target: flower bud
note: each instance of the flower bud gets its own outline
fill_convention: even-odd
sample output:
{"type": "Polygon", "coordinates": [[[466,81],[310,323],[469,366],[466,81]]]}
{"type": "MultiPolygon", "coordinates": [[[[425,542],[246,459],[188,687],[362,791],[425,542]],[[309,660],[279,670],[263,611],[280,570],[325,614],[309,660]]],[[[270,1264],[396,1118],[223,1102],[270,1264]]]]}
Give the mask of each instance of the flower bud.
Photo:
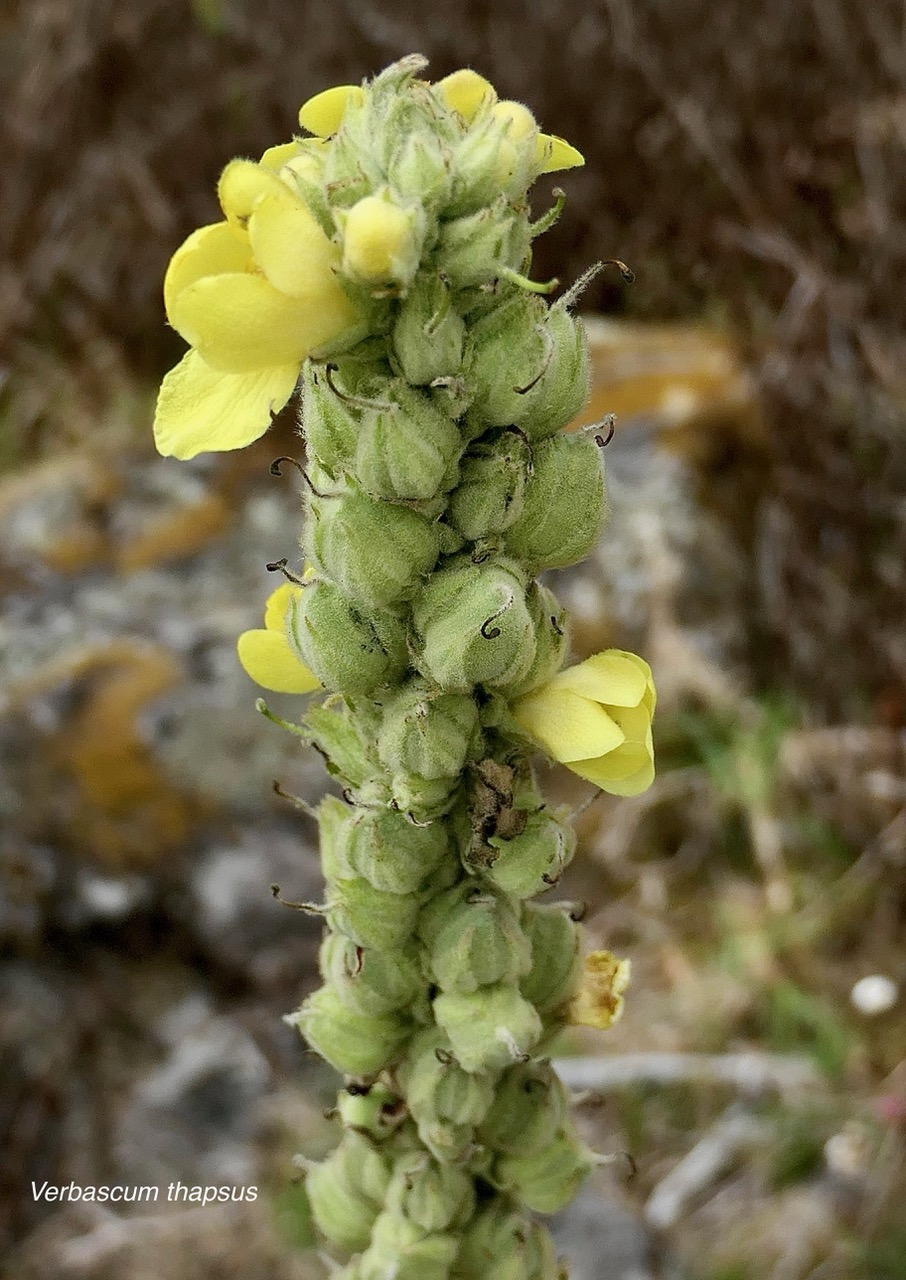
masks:
{"type": "Polygon", "coordinates": [[[580,929],[563,905],[556,904],[548,905],[526,904],[523,911],[522,927],[530,941],[532,952],[531,968],[520,984],[522,994],[543,1015],[561,1008],[572,999],[579,981],[582,969],[580,954],[580,929]]]}
{"type": "Polygon", "coordinates": [[[319,1231],[338,1247],[351,1251],[358,1251],[367,1247],[371,1237],[371,1232],[391,1179],[390,1164],[370,1140],[354,1132],[346,1131],[341,1143],[325,1161],[311,1166],[306,1176],[306,1191],[314,1221],[319,1231]]]}
{"type": "Polygon", "coordinates": [[[417,1153],[397,1161],[387,1192],[385,1202],[388,1211],[403,1216],[426,1233],[439,1232],[460,1226],[471,1217],[474,1210],[475,1196],[472,1178],[466,1173],[417,1153]]]}
{"type": "Polygon", "coordinates": [[[532,1224],[525,1215],[514,1210],[510,1201],[498,1196],[478,1213],[464,1230],[454,1273],[456,1277],[468,1278],[485,1276],[494,1280],[529,1280],[525,1254],[532,1224]]]}
{"type": "Polygon", "coordinates": [[[302,427],[310,458],[314,459],[336,479],[349,469],[354,459],[359,433],[359,417],[330,385],[324,370],[308,362],[303,380],[302,427]]]}
{"type": "Polygon", "coordinates": [[[352,487],[348,492],[336,497],[311,497],[306,533],[310,543],[310,558],[318,571],[334,581],[344,593],[367,607],[382,607],[405,599],[414,591],[421,577],[433,568],[439,551],[439,535],[437,528],[409,509],[373,499],[352,487]]]}
{"type": "Polygon", "coordinates": [[[554,305],[547,313],[543,334],[550,356],[539,381],[533,390],[530,408],[521,424],[532,441],[541,441],[569,425],[582,410],[589,395],[591,372],[587,341],[582,323],[562,305],[554,305]]]}
{"type": "Polygon", "coordinates": [[[439,1159],[452,1158],[447,1142],[432,1140],[435,1126],[451,1126],[466,1130],[471,1138],[472,1128],[482,1120],[492,1103],[494,1095],[494,1075],[487,1073],[474,1074],[466,1071],[456,1062],[449,1039],[433,1026],[414,1038],[400,1070],[400,1081],[405,1090],[407,1105],[425,1143],[439,1159]]]}
{"type": "Polygon", "coordinates": [[[334,881],[330,886],[327,918],[330,926],[364,948],[373,948],[383,951],[394,951],[404,945],[411,936],[420,905],[418,894],[383,893],[362,877],[334,881]]]}
{"type": "Polygon", "coordinates": [[[450,496],[447,518],[464,537],[473,541],[489,537],[506,529],[521,514],[523,494],[531,456],[530,447],[517,432],[503,432],[491,441],[484,440],[473,446],[463,460],[459,484],[450,496]]]}
{"type": "Polygon", "coordinates": [[[416,822],[430,822],[442,817],[447,813],[455,801],[460,782],[458,774],[429,780],[419,773],[399,772],[391,778],[389,802],[392,807],[416,822]]]}
{"type": "Polygon", "coordinates": [[[407,381],[416,386],[427,385],[437,378],[454,376],[461,368],[465,327],[462,318],[452,304],[450,285],[440,273],[424,273],[419,275],[406,297],[401,301],[393,334],[394,351],[407,381]]]}
{"type": "Polygon", "coordinates": [[[507,839],[492,835],[487,842],[498,852],[495,861],[484,872],[485,877],[505,893],[521,899],[527,899],[544,892],[557,882],[574,855],[576,844],[576,835],[563,810],[557,811],[543,809],[528,816],[524,830],[519,834],[507,839]]]}
{"type": "Polygon", "coordinates": [[[569,614],[551,591],[538,582],[530,584],[526,597],[530,615],[533,621],[536,648],[533,662],[523,679],[507,689],[508,698],[512,698],[528,692],[547,681],[561,669],[569,650],[569,614]]]}
{"type": "Polygon", "coordinates": [[[521,930],[518,919],[507,899],[468,880],[446,893],[434,899],[422,914],[418,930],[428,946],[428,964],[441,990],[468,993],[498,982],[511,983],[526,973],[531,961],[530,947],[521,930]]]}
{"type": "Polygon", "coordinates": [[[571,1125],[564,1125],[542,1149],[533,1153],[504,1156],[497,1160],[494,1166],[493,1177],[496,1185],[518,1198],[532,1211],[547,1214],[555,1213],[566,1207],[595,1167],[595,1156],[581,1140],[571,1125]]]}
{"type": "Polygon", "coordinates": [[[403,814],[389,809],[356,813],[346,810],[349,815],[345,828],[347,861],[354,871],[382,891],[399,894],[408,894],[420,889],[449,852],[449,832],[441,821],[418,827],[403,814]]]}
{"type": "Polygon", "coordinates": [[[397,682],[409,665],[405,624],[398,616],[386,610],[376,609],[365,611],[331,582],[314,582],[293,596],[288,614],[288,634],[294,649],[325,687],[351,695],[372,693],[378,687],[397,682]]]}
{"type": "Polygon", "coordinates": [[[473,993],[443,992],[435,998],[433,1007],[438,1025],[446,1032],[459,1065],[466,1071],[477,1072],[502,1069],[528,1054],[539,1040],[542,1032],[541,1022],[534,1008],[520,994],[518,988],[507,983],[480,988],[473,993]]]}
{"type": "Polygon", "coordinates": [[[406,133],[390,160],[388,167],[388,178],[392,188],[405,200],[409,200],[430,208],[443,205],[448,198],[451,182],[449,163],[440,139],[430,128],[406,133]]]}
{"type": "Polygon", "coordinates": [[[457,1238],[450,1234],[428,1234],[401,1215],[388,1210],[380,1214],[374,1225],[370,1247],[363,1253],[359,1263],[361,1280],[385,1280],[389,1275],[395,1280],[448,1280],[458,1246],[457,1238]]]}
{"type": "Polygon", "coordinates": [[[297,1012],[285,1018],[286,1023],[297,1027],[313,1049],[340,1073],[353,1076],[368,1076],[376,1074],[391,1064],[411,1031],[411,1025],[397,1014],[370,1016],[353,1012],[332,988],[325,986],[307,998],[297,1012]]]}
{"type": "Polygon", "coordinates": [[[341,220],[343,247],[342,271],[354,280],[369,285],[384,285],[393,284],[405,287],[411,283],[418,266],[423,237],[423,216],[418,206],[402,207],[387,197],[369,195],[358,201],[341,220]]]}
{"type": "Polygon", "coordinates": [[[380,759],[388,768],[418,775],[428,780],[457,778],[466,762],[476,751],[479,734],[479,712],[473,697],[456,694],[439,694],[423,681],[415,678],[386,700],[377,746],[380,759]]]}
{"type": "Polygon", "coordinates": [[[551,356],[544,326],[546,314],[545,305],[537,296],[520,294],[495,308],[475,323],[470,334],[471,356],[468,367],[468,376],[474,391],[472,411],[490,426],[522,425],[540,394],[540,383],[551,356]]]}
{"type": "Polygon", "coordinates": [[[526,1235],[525,1246],[525,1261],[527,1273],[527,1280],[566,1280],[568,1273],[562,1262],[557,1258],[555,1243],[547,1229],[538,1222],[532,1222],[526,1235]]]}
{"type": "Polygon", "coordinates": [[[586,437],[561,435],[544,442],[534,449],[534,472],[526,484],[522,513],[504,534],[507,553],[526,565],[532,572],[571,565],[582,559],[593,547],[599,535],[607,509],[604,475],[594,442],[586,437]]]}
{"type": "Polygon", "coordinates": [[[454,289],[463,289],[482,285],[499,277],[504,269],[518,271],[528,254],[531,240],[528,221],[524,213],[516,212],[503,197],[464,216],[442,222],[435,253],[437,264],[454,289]]]}
{"type": "Polygon", "coordinates": [[[398,381],[389,391],[396,403],[384,410],[372,409],[363,414],[355,457],[356,478],[364,490],[374,497],[407,500],[428,500],[456,483],[458,458],[462,450],[462,439],[456,425],[427,396],[398,381]]]}
{"type": "Polygon", "coordinates": [[[534,630],[526,602],[525,587],[513,568],[504,562],[490,561],[477,565],[467,558],[435,573],[415,597],[412,614],[413,624],[420,639],[421,655],[419,661],[420,669],[443,688],[465,693],[478,684],[501,689],[523,680],[535,657],[534,630]]]}
{"type": "Polygon", "coordinates": [[[479,1139],[500,1154],[528,1155],[540,1152],[550,1143],[569,1110],[569,1101],[566,1091],[550,1064],[537,1062],[517,1065],[508,1069],[497,1084],[494,1101],[479,1130],[479,1139]]]}
{"type": "Polygon", "coordinates": [[[411,946],[399,948],[389,952],[359,946],[351,939],[340,934],[328,934],[322,944],[319,955],[319,966],[322,976],[345,1005],[355,1012],[375,1018],[413,1005],[425,986],[418,957],[411,946]]]}

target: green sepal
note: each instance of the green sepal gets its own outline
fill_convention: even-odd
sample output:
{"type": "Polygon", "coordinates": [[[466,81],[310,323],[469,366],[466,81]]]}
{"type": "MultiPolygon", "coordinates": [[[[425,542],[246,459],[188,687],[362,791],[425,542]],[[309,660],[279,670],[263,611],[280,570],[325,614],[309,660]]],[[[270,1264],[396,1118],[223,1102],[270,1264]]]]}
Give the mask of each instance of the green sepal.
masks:
{"type": "Polygon", "coordinates": [[[399,380],[387,390],[392,403],[387,409],[370,409],[363,414],[355,454],[355,475],[363,490],[374,497],[390,500],[426,501],[453,487],[457,478],[457,462],[463,446],[462,438],[455,424],[435,404],[431,398],[399,380]]]}
{"type": "Polygon", "coordinates": [[[328,886],[328,906],[326,917],[331,927],[364,948],[392,951],[404,946],[411,936],[420,906],[420,896],[415,893],[405,894],[382,892],[362,877],[332,881],[328,886]]]}
{"type": "Polygon", "coordinates": [[[440,1232],[461,1227],[473,1214],[475,1203],[473,1180],[468,1174],[434,1159],[426,1158],[423,1152],[397,1160],[385,1199],[386,1211],[401,1215],[426,1233],[440,1232]]]}
{"type": "Polygon", "coordinates": [[[513,1066],[508,1069],[498,1082],[493,1103],[479,1128],[479,1139],[500,1154],[527,1156],[541,1152],[553,1139],[569,1111],[569,1100],[566,1090],[548,1062],[535,1062],[513,1066]]]}
{"type": "Polygon", "coordinates": [[[595,1167],[595,1156],[580,1138],[571,1124],[564,1124],[547,1144],[540,1150],[532,1153],[503,1156],[495,1162],[492,1176],[496,1185],[517,1198],[532,1211],[545,1214],[556,1213],[567,1206],[595,1167]]]}
{"type": "Polygon", "coordinates": [[[356,812],[346,809],[347,816],[341,836],[345,840],[344,861],[355,875],[365,878],[376,888],[388,893],[407,894],[420,890],[449,851],[449,832],[442,822],[435,822],[422,826],[414,823],[402,813],[388,809],[356,812]]]}
{"type": "Polygon", "coordinates": [[[502,532],[516,519],[522,510],[524,486],[530,468],[531,450],[525,439],[516,431],[505,431],[490,439],[484,439],[472,446],[462,463],[460,482],[450,497],[447,519],[467,539],[474,541],[502,532]]]}
{"type": "Polygon", "coordinates": [[[438,272],[422,272],[400,306],[393,334],[394,351],[406,381],[416,386],[426,386],[439,377],[451,377],[458,373],[462,363],[465,326],[451,299],[451,287],[438,272]]]}
{"type": "Polygon", "coordinates": [[[342,1002],[354,1012],[367,1016],[379,1017],[385,1014],[409,1009],[416,1002],[425,985],[418,955],[413,947],[407,946],[388,952],[362,947],[343,934],[331,933],[324,938],[319,954],[319,968],[323,978],[336,993],[342,1002]]]}
{"type": "Polygon", "coordinates": [[[558,904],[545,905],[526,903],[523,908],[522,927],[530,942],[532,950],[531,968],[520,984],[522,993],[543,1016],[561,1008],[573,998],[581,976],[582,966],[580,950],[581,932],[579,925],[569,914],[569,908],[558,904]]]}
{"type": "Polygon", "coordinates": [[[428,1233],[400,1214],[385,1209],[375,1221],[370,1245],[359,1261],[361,1280],[386,1280],[389,1275],[395,1280],[449,1280],[450,1272],[458,1247],[457,1237],[451,1234],[428,1233]]]}
{"type": "Polygon", "coordinates": [[[496,983],[514,983],[526,973],[531,962],[530,945],[522,932],[517,914],[505,896],[469,880],[433,899],[421,914],[418,930],[428,949],[427,964],[441,991],[468,993],[496,983]]]}
{"type": "Polygon", "coordinates": [[[524,832],[507,839],[491,836],[488,842],[497,852],[496,860],[484,871],[484,876],[505,893],[521,899],[531,898],[546,891],[556,883],[574,856],[576,844],[575,832],[568,820],[567,811],[543,809],[527,816],[524,832]]]}

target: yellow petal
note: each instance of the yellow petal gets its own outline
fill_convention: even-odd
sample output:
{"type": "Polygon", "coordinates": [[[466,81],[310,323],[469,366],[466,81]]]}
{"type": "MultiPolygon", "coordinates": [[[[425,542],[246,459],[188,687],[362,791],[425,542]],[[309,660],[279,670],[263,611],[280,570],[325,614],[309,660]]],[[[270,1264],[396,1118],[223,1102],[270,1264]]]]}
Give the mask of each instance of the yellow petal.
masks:
{"type": "Polygon", "coordinates": [[[175,297],[195,281],[206,276],[247,271],[252,267],[251,249],[247,237],[228,222],[224,221],[197,229],[172,256],[164,280],[164,298],[167,314],[172,324],[172,304],[175,297]]]}
{"type": "Polygon", "coordinates": [[[259,164],[265,168],[278,172],[285,164],[299,156],[301,150],[299,142],[294,140],[284,144],[276,145],[267,149],[262,155],[259,164]]]}
{"type": "Polygon", "coordinates": [[[521,103],[509,99],[498,103],[491,109],[491,116],[505,129],[507,137],[514,142],[521,142],[530,136],[537,128],[537,123],[530,110],[521,103]]]}
{"type": "Polygon", "coordinates": [[[624,1003],[624,994],[630,979],[630,961],[621,960],[608,951],[597,951],[589,954],[584,961],[582,978],[577,993],[569,1007],[567,1020],[573,1025],[583,1025],[605,1030],[614,1024],[622,1014],[624,1003]]]}
{"type": "Polygon", "coordinates": [[[271,413],[281,409],[293,391],[298,375],[296,364],[237,375],[220,373],[208,367],[196,352],[190,351],[177,366],[165,376],[159,394],[154,425],[157,448],[162,455],[187,460],[202,452],[230,450],[244,447],[264,434],[271,422],[271,413]]]}
{"type": "Polygon", "coordinates": [[[317,677],[295,656],[284,634],[269,630],[252,630],[241,634],[237,644],[237,650],[240,662],[247,674],[259,685],[274,692],[304,694],[321,687],[317,677]]]}
{"type": "Polygon", "coordinates": [[[583,155],[574,147],[563,139],[555,135],[540,134],[538,139],[536,161],[540,173],[553,172],[582,166],[586,163],[583,155]]]}
{"type": "Polygon", "coordinates": [[[606,705],[620,707],[635,707],[641,703],[647,687],[646,674],[623,651],[609,650],[592,656],[579,664],[561,671],[554,679],[557,687],[567,689],[606,705]]]}
{"type": "Polygon", "coordinates": [[[289,582],[285,582],[270,595],[265,606],[264,624],[267,630],[285,634],[285,627],[286,617],[293,599],[301,593],[301,588],[289,582]]]}
{"type": "Polygon", "coordinates": [[[516,702],[512,709],[516,721],[555,759],[565,763],[599,756],[612,751],[624,742],[624,734],[602,707],[567,690],[559,689],[546,685],[516,702]]]}
{"type": "Polygon", "coordinates": [[[476,72],[466,68],[457,71],[437,82],[434,86],[434,91],[450,110],[457,112],[467,124],[472,121],[484,103],[492,104],[496,102],[497,96],[493,86],[476,72]]]}
{"type": "Polygon", "coordinates": [[[224,213],[229,221],[240,228],[244,228],[250,215],[258,202],[268,194],[279,194],[287,188],[274,170],[247,159],[235,159],[224,168],[218,183],[218,197],[224,213]]]}
{"type": "Polygon", "coordinates": [[[231,373],[240,373],[276,365],[301,364],[313,347],[333,336],[335,330],[324,322],[333,318],[320,312],[317,308],[280,293],[261,275],[231,273],[202,278],[181,291],[171,302],[171,323],[212,368],[231,373]]]}
{"type": "Polygon", "coordinates": [[[328,137],[340,129],[345,113],[350,105],[357,105],[364,101],[364,90],[358,85],[340,85],[325,90],[306,101],[299,110],[299,121],[301,126],[310,132],[321,137],[328,137]]]}
{"type": "Polygon", "coordinates": [[[267,279],[283,294],[298,297],[306,297],[315,294],[335,295],[337,301],[342,302],[351,323],[355,313],[337,284],[331,268],[339,264],[339,248],[331,243],[304,203],[286,187],[282,193],[268,195],[262,198],[249,218],[248,231],[256,262],[267,279]]]}
{"type": "Polygon", "coordinates": [[[653,758],[647,750],[639,749],[636,744],[625,747],[620,747],[608,755],[599,758],[569,762],[568,768],[608,793],[624,797],[638,795],[648,789],[654,779],[655,773],[653,758]]]}

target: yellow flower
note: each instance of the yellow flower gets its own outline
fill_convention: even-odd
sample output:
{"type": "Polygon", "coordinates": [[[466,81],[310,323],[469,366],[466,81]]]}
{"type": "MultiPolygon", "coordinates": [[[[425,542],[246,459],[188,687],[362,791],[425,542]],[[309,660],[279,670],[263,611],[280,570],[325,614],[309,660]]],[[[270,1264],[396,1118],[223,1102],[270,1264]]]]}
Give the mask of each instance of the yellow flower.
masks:
{"type": "Polygon", "coordinates": [[[288,156],[290,143],[280,156],[265,152],[265,163],[234,159],[221,176],[218,192],[226,220],[196,230],[173,255],[163,284],[168,321],[194,348],[163,380],[154,424],[157,447],[162,454],[188,459],[203,451],[241,448],[261,436],[294,389],[303,360],[312,352],[355,327],[358,315],[335,279],[341,252],[324,233],[302,200],[275,171],[275,162],[288,156]]]}
{"type": "MultiPolygon", "coordinates": [[[[493,86],[485,79],[470,69],[462,69],[444,78],[434,86],[434,93],[469,126],[485,111],[507,127],[507,140],[514,143],[527,138],[537,127],[533,116],[523,104],[508,100],[499,102],[493,86]]],[[[559,136],[537,133],[535,163],[538,175],[585,165],[584,157],[578,150],[559,136]]]]}
{"type": "Polygon", "coordinates": [[[649,666],[635,654],[611,649],[558,673],[547,683],[516,701],[512,709],[516,721],[555,759],[609,793],[625,796],[640,794],[653,782],[654,766],[651,720],[657,698],[649,666]]]}
{"type": "Polygon", "coordinates": [[[597,951],[589,954],[585,959],[579,988],[569,1007],[567,1020],[573,1025],[582,1025],[604,1030],[612,1026],[622,1014],[624,1005],[624,994],[630,979],[630,961],[621,960],[608,951],[597,951]]]}
{"type": "Polygon", "coordinates": [[[288,640],[286,622],[288,613],[294,599],[302,589],[288,582],[275,589],[266,603],[264,620],[266,628],[247,631],[240,636],[237,645],[239,659],[245,671],[256,683],[269,690],[282,693],[305,694],[321,687],[318,679],[295,653],[288,640]]]}
{"type": "Polygon", "coordinates": [[[414,216],[388,199],[372,195],[359,200],[346,214],[343,229],[343,271],[349,275],[368,284],[396,282],[408,283],[414,275],[418,265],[419,242],[415,232],[414,216]]]}

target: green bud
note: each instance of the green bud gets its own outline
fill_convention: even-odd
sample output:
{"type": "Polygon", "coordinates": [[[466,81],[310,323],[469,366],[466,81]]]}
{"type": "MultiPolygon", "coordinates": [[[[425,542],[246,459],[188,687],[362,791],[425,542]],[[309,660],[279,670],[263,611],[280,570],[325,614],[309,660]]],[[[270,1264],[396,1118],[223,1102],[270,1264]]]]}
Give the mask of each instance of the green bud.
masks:
{"type": "Polygon", "coordinates": [[[539,1223],[532,1221],[525,1242],[525,1259],[527,1271],[527,1280],[568,1280],[568,1271],[557,1257],[555,1244],[548,1230],[539,1223]]]}
{"type": "Polygon", "coordinates": [[[460,781],[458,775],[429,779],[417,773],[399,772],[392,777],[390,788],[390,805],[416,822],[431,822],[445,815],[455,801],[460,781]]]}
{"type": "Polygon", "coordinates": [[[391,1177],[389,1165],[366,1139],[347,1132],[341,1145],[327,1160],[310,1168],[306,1178],[306,1191],[315,1224],[320,1232],[335,1245],[344,1250],[359,1251],[367,1247],[371,1237],[372,1229],[391,1177]],[[350,1167],[348,1155],[353,1147],[360,1168],[350,1167]],[[373,1197],[364,1193],[363,1180],[379,1193],[373,1197]]]}
{"type": "Polygon", "coordinates": [[[518,517],[522,508],[524,487],[531,457],[530,447],[517,431],[500,433],[494,440],[484,440],[473,446],[462,462],[460,483],[451,495],[447,519],[469,540],[483,539],[504,530],[518,517]]]}
{"type": "Polygon", "coordinates": [[[364,948],[342,934],[327,934],[318,955],[321,975],[347,1007],[365,1016],[379,1016],[407,1008],[414,1004],[425,985],[417,955],[412,947],[398,948],[390,952],[364,948]]]}
{"type": "MultiPolygon", "coordinates": [[[[336,479],[349,469],[354,459],[359,433],[359,417],[332,388],[323,369],[309,361],[306,365],[303,383],[302,426],[310,458],[314,459],[336,479]]],[[[334,385],[338,383],[338,375],[334,373],[334,385]]]]}
{"type": "Polygon", "coordinates": [[[531,238],[528,221],[524,213],[515,211],[502,196],[492,204],[477,211],[442,223],[436,249],[436,262],[455,290],[484,284],[499,277],[504,268],[518,270],[528,254],[531,238]]]}
{"type": "Polygon", "coordinates": [[[429,780],[457,778],[466,762],[477,751],[479,715],[474,698],[451,693],[441,694],[421,680],[413,679],[386,700],[377,746],[380,759],[388,768],[418,775],[429,780]]]}
{"type": "MultiPolygon", "coordinates": [[[[382,1142],[397,1132],[405,1120],[405,1105],[397,1094],[379,1083],[366,1090],[358,1089],[353,1092],[344,1090],[339,1093],[337,1108],[341,1122],[350,1135],[366,1134],[382,1142]]],[[[376,1183],[373,1173],[376,1166],[362,1162],[360,1180],[364,1193],[379,1203],[383,1201],[386,1188],[385,1165],[381,1165],[381,1181],[376,1183]]]]}
{"type": "Polygon", "coordinates": [[[414,1039],[405,1059],[397,1071],[410,1113],[416,1123],[420,1140],[438,1160],[454,1164],[462,1160],[470,1153],[475,1141],[475,1125],[483,1118],[493,1099],[495,1076],[489,1073],[475,1074],[466,1072],[456,1063],[449,1040],[433,1025],[414,1039]]]}
{"type": "Polygon", "coordinates": [[[578,1136],[572,1127],[563,1126],[542,1150],[529,1154],[503,1156],[495,1162],[493,1177],[496,1185],[517,1197],[532,1211],[547,1214],[555,1213],[566,1207],[595,1167],[594,1155],[578,1136]]]}
{"type": "Polygon", "coordinates": [[[497,1084],[494,1101],[479,1130],[479,1139],[499,1153],[507,1155],[530,1155],[541,1151],[552,1141],[569,1109],[569,1100],[565,1089],[550,1064],[537,1062],[517,1065],[508,1069],[497,1084]]]}
{"type": "Polygon", "coordinates": [[[504,892],[520,899],[532,898],[556,884],[575,852],[576,834],[567,819],[566,810],[552,811],[544,809],[529,815],[523,832],[507,840],[493,835],[488,842],[498,853],[496,860],[484,872],[485,877],[504,892]]]}
{"type": "Polygon", "coordinates": [[[377,500],[354,488],[338,496],[322,497],[311,495],[306,532],[310,542],[310,558],[318,570],[336,583],[344,593],[367,607],[379,607],[393,604],[411,595],[424,575],[434,567],[439,551],[440,537],[436,527],[408,508],[377,500]]]}
{"type": "Polygon", "coordinates": [[[532,967],[520,984],[522,993],[542,1015],[560,1008],[572,999],[581,976],[582,968],[580,953],[580,928],[562,905],[526,904],[523,910],[522,928],[530,940],[532,951],[532,967]]]}
{"type": "Polygon", "coordinates": [[[467,559],[434,573],[413,601],[412,619],[421,647],[420,668],[444,689],[465,693],[478,684],[493,688],[504,688],[525,678],[535,656],[534,632],[522,580],[507,563],[492,560],[478,565],[467,559]]]}
{"type": "Polygon", "coordinates": [[[516,982],[526,972],[531,962],[530,947],[521,930],[518,918],[506,898],[468,881],[433,900],[422,916],[420,931],[429,942],[428,964],[441,990],[468,993],[492,984],[516,982]]]}
{"type": "Polygon", "coordinates": [[[380,686],[397,682],[408,666],[405,623],[389,610],[364,610],[330,582],[314,582],[293,597],[288,616],[289,639],[301,657],[325,687],[352,695],[370,693],[380,686]]]}
{"type": "Polygon", "coordinates": [[[468,375],[474,391],[472,411],[490,426],[522,425],[539,396],[540,380],[550,354],[544,324],[547,310],[541,298],[521,293],[478,320],[471,330],[468,375]]]}
{"type": "Polygon", "coordinates": [[[433,822],[426,826],[417,826],[402,813],[391,810],[355,811],[347,809],[344,830],[345,841],[344,862],[352,868],[353,874],[366,878],[376,889],[395,894],[409,894],[421,888],[449,851],[449,833],[441,822],[433,822]]]}
{"type": "Polygon", "coordinates": [[[368,1076],[376,1074],[393,1062],[411,1030],[410,1025],[396,1014],[369,1016],[353,1012],[332,988],[325,986],[307,998],[297,1012],[285,1018],[286,1023],[297,1027],[313,1049],[340,1073],[353,1076],[368,1076]]]}
{"type": "Polygon", "coordinates": [[[412,1156],[397,1161],[385,1200],[387,1211],[399,1214],[427,1233],[444,1231],[448,1228],[460,1226],[472,1216],[475,1202],[473,1180],[468,1174],[417,1153],[412,1156]]]}
{"type": "Polygon", "coordinates": [[[393,333],[394,351],[407,382],[417,386],[426,385],[441,377],[450,377],[458,373],[462,363],[465,326],[462,319],[452,304],[450,286],[440,274],[427,272],[419,275],[400,307],[393,333]]]}
{"type": "Polygon", "coordinates": [[[391,185],[403,198],[416,201],[428,207],[436,207],[446,202],[451,184],[448,160],[436,132],[430,125],[414,131],[406,131],[401,142],[393,153],[388,166],[388,178],[391,185]]]}
{"type": "Polygon", "coordinates": [[[541,441],[568,426],[583,408],[589,393],[591,373],[587,342],[581,321],[570,314],[564,305],[555,305],[548,310],[543,336],[549,353],[540,380],[532,391],[529,411],[522,424],[531,441],[541,441]]]}
{"type": "Polygon", "coordinates": [[[549,680],[562,666],[569,651],[569,615],[554,594],[540,583],[531,583],[527,593],[527,604],[533,623],[536,646],[534,659],[525,677],[517,684],[507,689],[508,698],[514,698],[533,689],[549,680]]]}
{"type": "Polygon", "coordinates": [[[604,475],[594,442],[587,437],[559,435],[535,447],[534,473],[526,485],[522,513],[504,534],[507,553],[534,571],[571,565],[582,559],[593,547],[600,533],[607,509],[604,475]]]}
{"type": "Polygon", "coordinates": [[[486,1277],[490,1280],[528,1280],[525,1253],[531,1227],[530,1221],[525,1215],[514,1210],[509,1202],[500,1197],[496,1197],[476,1215],[464,1231],[453,1275],[459,1280],[473,1280],[477,1277],[486,1277]]]}
{"type": "Polygon", "coordinates": [[[444,992],[435,997],[433,1008],[438,1025],[446,1032],[459,1065],[466,1071],[477,1072],[502,1069],[528,1054],[539,1040],[542,1032],[541,1022],[534,1008],[520,994],[517,987],[506,984],[478,988],[474,993],[444,992]]]}
{"type": "Polygon", "coordinates": [[[359,1261],[361,1280],[386,1280],[389,1275],[395,1280],[449,1280],[450,1272],[458,1247],[457,1238],[449,1234],[426,1234],[420,1227],[397,1213],[387,1210],[379,1215],[373,1227],[371,1243],[359,1261]]]}
{"type": "Polygon", "coordinates": [[[434,403],[431,398],[400,381],[392,385],[390,394],[395,403],[386,409],[372,409],[363,414],[355,461],[356,476],[363,489],[372,496],[392,500],[428,500],[456,484],[458,459],[462,449],[461,435],[454,423],[434,403]]]}
{"type": "Polygon", "coordinates": [[[384,892],[377,889],[362,877],[331,882],[327,918],[331,927],[363,947],[386,951],[393,951],[403,946],[411,936],[419,909],[419,895],[384,892]]]}

